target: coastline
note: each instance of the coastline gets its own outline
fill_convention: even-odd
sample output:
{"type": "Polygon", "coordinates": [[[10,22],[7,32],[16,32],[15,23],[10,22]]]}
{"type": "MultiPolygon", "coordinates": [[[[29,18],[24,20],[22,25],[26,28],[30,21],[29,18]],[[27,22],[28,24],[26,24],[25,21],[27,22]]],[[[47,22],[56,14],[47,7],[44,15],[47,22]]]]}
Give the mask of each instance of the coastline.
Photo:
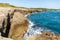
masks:
{"type": "MultiPolygon", "coordinates": [[[[7,21],[7,20],[5,20],[6,19],[8,18],[7,15],[5,15],[9,13],[9,15],[12,18],[12,20],[10,20],[11,21],[12,25],[11,25],[13,30],[11,31],[12,34],[16,33],[15,34],[17,34],[17,35],[11,35],[12,37],[15,37],[15,38],[12,38],[12,39],[15,39],[16,38],[16,40],[19,39],[19,40],[22,39],[23,40],[24,38],[23,38],[24,34],[25,34],[29,27],[33,26],[32,24],[30,26],[28,22],[30,21],[26,18],[28,15],[30,15],[30,14],[34,14],[36,11],[34,12],[32,11],[32,13],[28,11],[25,11],[29,9],[21,9],[21,8],[11,8],[12,9],[8,8],[4,10],[4,8],[0,12],[2,12],[2,14],[4,14],[4,17],[3,18],[4,20],[7,21]],[[20,35],[19,32],[22,34],[20,35]],[[15,27],[15,29],[13,29],[15,27]],[[20,30],[18,31],[18,29],[20,30]],[[5,14],[5,13],[7,13],[5,14]],[[14,16],[12,17],[12,16],[14,16]],[[16,17],[18,17],[16,18],[16,17]],[[16,26],[18,26],[16,27],[16,26]],[[21,30],[23,30],[21,31],[21,30]],[[12,31],[14,31],[12,32],[12,31]],[[22,31],[24,31],[22,32],[22,31]],[[21,10],[22,10],[22,11],[21,10]],[[24,13],[25,13],[25,14],[24,13]],[[5,17],[6,17],[6,18],[5,17]],[[5,19],[4,18],[5,18],[5,19]],[[19,29],[20,28],[20,29],[19,29]],[[23,28],[24,28],[24,29],[23,28]],[[26,28],[26,29],[25,28],[26,28]],[[25,29],[25,30],[24,29],[25,29]],[[16,31],[16,32],[15,32],[16,31]],[[21,31],[21,32],[20,32],[21,31]],[[14,33],[13,33],[14,32],[14,33]],[[18,34],[19,34],[19,35],[18,34]],[[18,36],[19,36],[19,37],[18,36]],[[20,37],[21,36],[21,37],[20,37]],[[16,37],[17,37],[17,38],[16,37]]],[[[33,36],[34,38],[38,38],[39,39],[39,38],[42,38],[43,39],[44,38],[49,39],[45,37],[49,36],[49,38],[52,38],[53,36],[55,37],[53,39],[55,39],[57,37],[57,39],[60,39],[60,36],[59,37],[58,36],[55,36],[55,34],[53,34],[53,35],[50,32],[45,32],[46,33],[38,34],[37,36],[39,35],[39,37],[36,37],[35,35],[33,36]],[[44,34],[45,36],[42,35],[44,34]],[[50,36],[49,36],[50,35],[50,36]],[[51,36],[52,35],[52,36],[51,36]],[[41,36],[41,37],[40,37],[41,36]],[[42,37],[43,36],[43,37],[42,37]],[[50,36],[51,36],[51,37],[50,36]]],[[[30,40],[30,39],[33,39],[30,37],[25,40],[29,39],[30,40]]],[[[0,17],[2,19],[2,17],[0,17]]],[[[1,9],[1,8],[0,8],[1,9]]],[[[40,11],[41,12],[41,11],[40,11]]],[[[1,13],[0,13],[1,14],[1,13]]],[[[2,21],[1,21],[2,22],[2,21]]],[[[30,22],[31,23],[31,22],[30,22]]]]}

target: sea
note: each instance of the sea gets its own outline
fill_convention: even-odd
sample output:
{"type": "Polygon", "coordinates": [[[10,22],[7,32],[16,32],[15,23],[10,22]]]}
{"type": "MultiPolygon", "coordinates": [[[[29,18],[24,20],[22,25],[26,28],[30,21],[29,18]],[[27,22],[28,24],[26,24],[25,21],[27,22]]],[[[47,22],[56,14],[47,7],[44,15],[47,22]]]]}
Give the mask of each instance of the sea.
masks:
{"type": "Polygon", "coordinates": [[[29,15],[27,17],[29,21],[29,27],[26,34],[25,33],[25,37],[32,36],[38,34],[42,34],[44,32],[51,32],[56,34],[60,34],[60,10],[45,10],[47,11],[40,12],[36,12],[29,15]]]}

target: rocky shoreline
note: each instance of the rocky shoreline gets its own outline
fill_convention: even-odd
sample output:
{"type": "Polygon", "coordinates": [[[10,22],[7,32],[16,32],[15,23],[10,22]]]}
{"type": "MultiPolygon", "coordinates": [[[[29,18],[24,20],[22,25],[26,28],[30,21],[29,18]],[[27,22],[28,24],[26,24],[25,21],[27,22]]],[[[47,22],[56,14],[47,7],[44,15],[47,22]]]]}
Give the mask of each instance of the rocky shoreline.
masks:
{"type": "Polygon", "coordinates": [[[49,32],[45,32],[41,34],[35,35],[35,36],[28,37],[27,39],[24,39],[24,35],[26,33],[29,25],[28,19],[24,16],[35,12],[40,12],[44,10],[24,9],[24,8],[5,8],[5,7],[0,7],[0,33],[1,33],[2,38],[0,37],[1,40],[5,40],[5,38],[7,38],[6,40],[10,40],[8,38],[11,38],[11,40],[13,39],[13,40],[60,40],[60,36],[49,32]],[[3,38],[3,39],[2,39],[3,38]]]}
{"type": "Polygon", "coordinates": [[[57,35],[53,33],[49,32],[42,32],[44,33],[33,36],[28,37],[26,40],[60,40],[60,35],[57,35]]]}

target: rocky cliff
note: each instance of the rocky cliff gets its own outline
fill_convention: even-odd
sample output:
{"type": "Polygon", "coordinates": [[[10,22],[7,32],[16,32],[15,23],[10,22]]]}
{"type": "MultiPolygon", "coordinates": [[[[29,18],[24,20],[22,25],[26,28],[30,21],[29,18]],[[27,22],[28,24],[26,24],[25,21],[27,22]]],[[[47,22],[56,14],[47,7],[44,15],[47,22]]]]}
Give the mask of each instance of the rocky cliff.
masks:
{"type": "Polygon", "coordinates": [[[23,14],[19,12],[12,8],[0,8],[0,28],[1,36],[14,39],[15,40],[19,39],[23,40],[23,37],[26,32],[28,28],[28,23],[29,25],[27,18],[25,18],[23,14]]]}

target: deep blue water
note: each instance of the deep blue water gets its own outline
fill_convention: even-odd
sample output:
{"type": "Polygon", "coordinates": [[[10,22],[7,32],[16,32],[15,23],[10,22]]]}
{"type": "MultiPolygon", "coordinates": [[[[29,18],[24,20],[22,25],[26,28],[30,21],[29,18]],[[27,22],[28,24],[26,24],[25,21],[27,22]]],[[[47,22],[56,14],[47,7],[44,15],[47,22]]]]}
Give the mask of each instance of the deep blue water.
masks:
{"type": "Polygon", "coordinates": [[[34,26],[32,27],[35,28],[35,26],[42,28],[45,30],[49,29],[50,30],[55,33],[60,34],[60,11],[42,11],[44,12],[39,12],[31,14],[32,15],[30,15],[26,17],[36,25],[34,26]]]}

